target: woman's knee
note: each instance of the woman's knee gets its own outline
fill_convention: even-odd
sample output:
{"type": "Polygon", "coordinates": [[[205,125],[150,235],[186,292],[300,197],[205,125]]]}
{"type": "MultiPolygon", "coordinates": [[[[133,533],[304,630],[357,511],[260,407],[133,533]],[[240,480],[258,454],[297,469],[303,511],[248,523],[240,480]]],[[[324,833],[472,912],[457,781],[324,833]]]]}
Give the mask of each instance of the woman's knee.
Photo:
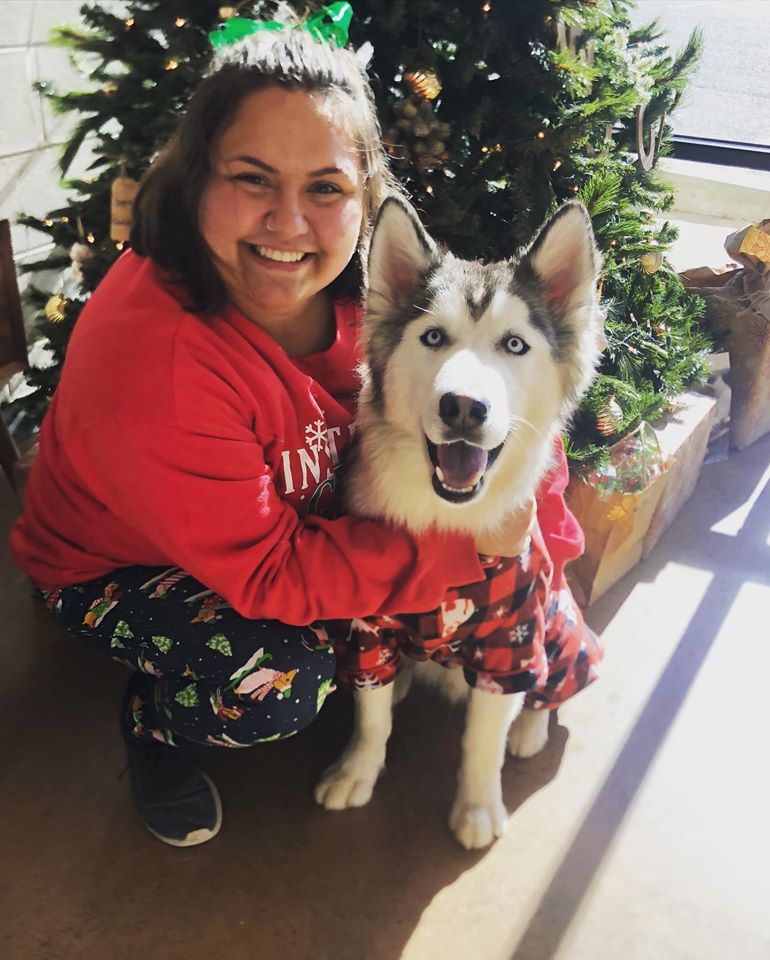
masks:
{"type": "Polygon", "coordinates": [[[179,733],[190,739],[222,746],[248,746],[262,742],[285,739],[308,727],[318,715],[326,698],[334,689],[335,658],[330,648],[324,647],[317,650],[305,650],[301,657],[293,650],[283,658],[277,650],[271,655],[253,655],[225,684],[213,685],[202,680],[189,682],[185,690],[170,696],[174,725],[179,733]],[[197,709],[193,711],[183,709],[184,703],[194,701],[197,709]]]}

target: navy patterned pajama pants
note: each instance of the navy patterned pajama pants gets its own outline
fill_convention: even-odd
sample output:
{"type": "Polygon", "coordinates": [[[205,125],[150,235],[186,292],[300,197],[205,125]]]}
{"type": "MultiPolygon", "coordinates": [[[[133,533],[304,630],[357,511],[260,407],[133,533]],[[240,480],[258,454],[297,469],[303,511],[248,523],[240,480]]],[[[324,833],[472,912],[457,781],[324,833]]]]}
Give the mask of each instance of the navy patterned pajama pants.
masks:
{"type": "Polygon", "coordinates": [[[42,593],[46,603],[63,625],[88,645],[137,671],[130,683],[126,719],[135,736],[144,739],[153,738],[172,745],[183,742],[230,747],[247,747],[259,742],[285,738],[308,726],[319,712],[326,696],[332,691],[335,666],[334,650],[321,624],[305,627],[289,626],[277,621],[248,620],[232,609],[226,601],[179,568],[133,567],[123,568],[97,580],[42,593]]]}

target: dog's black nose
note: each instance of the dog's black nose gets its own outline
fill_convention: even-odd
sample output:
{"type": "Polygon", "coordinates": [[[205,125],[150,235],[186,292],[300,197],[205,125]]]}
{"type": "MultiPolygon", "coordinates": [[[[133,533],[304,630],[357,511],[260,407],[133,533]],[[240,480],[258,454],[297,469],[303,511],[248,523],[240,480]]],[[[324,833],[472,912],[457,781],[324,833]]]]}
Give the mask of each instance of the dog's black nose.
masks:
{"type": "Polygon", "coordinates": [[[440,398],[439,411],[441,418],[447,426],[458,427],[462,426],[469,427],[479,426],[484,423],[488,415],[490,405],[488,401],[450,393],[446,393],[440,398]]]}

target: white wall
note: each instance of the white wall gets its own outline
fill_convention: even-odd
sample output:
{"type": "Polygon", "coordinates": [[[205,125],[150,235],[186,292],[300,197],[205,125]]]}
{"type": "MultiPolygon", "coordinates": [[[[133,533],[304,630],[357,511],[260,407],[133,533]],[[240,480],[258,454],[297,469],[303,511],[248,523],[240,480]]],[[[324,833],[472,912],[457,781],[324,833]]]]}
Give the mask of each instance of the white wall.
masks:
{"type": "MultiPolygon", "coordinates": [[[[56,90],[67,91],[86,88],[86,80],[69,62],[68,51],[48,43],[51,27],[64,24],[79,25],[81,0],[0,0],[0,218],[11,219],[14,254],[18,260],[44,251],[47,241],[46,235],[12,223],[21,212],[41,216],[66,203],[66,195],[59,184],[60,174],[57,165],[61,150],[76,119],[70,116],[56,116],[46,98],[31,89],[35,81],[48,81],[56,90]]],[[[71,170],[71,175],[80,174],[87,157],[71,170]]]]}

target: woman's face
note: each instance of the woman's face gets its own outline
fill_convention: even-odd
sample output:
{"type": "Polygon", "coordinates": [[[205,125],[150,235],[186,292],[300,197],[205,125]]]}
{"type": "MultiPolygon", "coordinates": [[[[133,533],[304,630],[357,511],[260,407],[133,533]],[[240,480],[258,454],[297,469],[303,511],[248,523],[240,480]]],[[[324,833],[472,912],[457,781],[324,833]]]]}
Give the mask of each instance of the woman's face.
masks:
{"type": "Polygon", "coordinates": [[[252,319],[268,328],[285,319],[300,319],[315,297],[342,272],[357,247],[364,209],[364,181],[359,156],[350,134],[332,112],[325,95],[271,87],[244,97],[230,126],[224,131],[212,160],[212,175],[201,202],[201,232],[231,299],[252,319]]]}

